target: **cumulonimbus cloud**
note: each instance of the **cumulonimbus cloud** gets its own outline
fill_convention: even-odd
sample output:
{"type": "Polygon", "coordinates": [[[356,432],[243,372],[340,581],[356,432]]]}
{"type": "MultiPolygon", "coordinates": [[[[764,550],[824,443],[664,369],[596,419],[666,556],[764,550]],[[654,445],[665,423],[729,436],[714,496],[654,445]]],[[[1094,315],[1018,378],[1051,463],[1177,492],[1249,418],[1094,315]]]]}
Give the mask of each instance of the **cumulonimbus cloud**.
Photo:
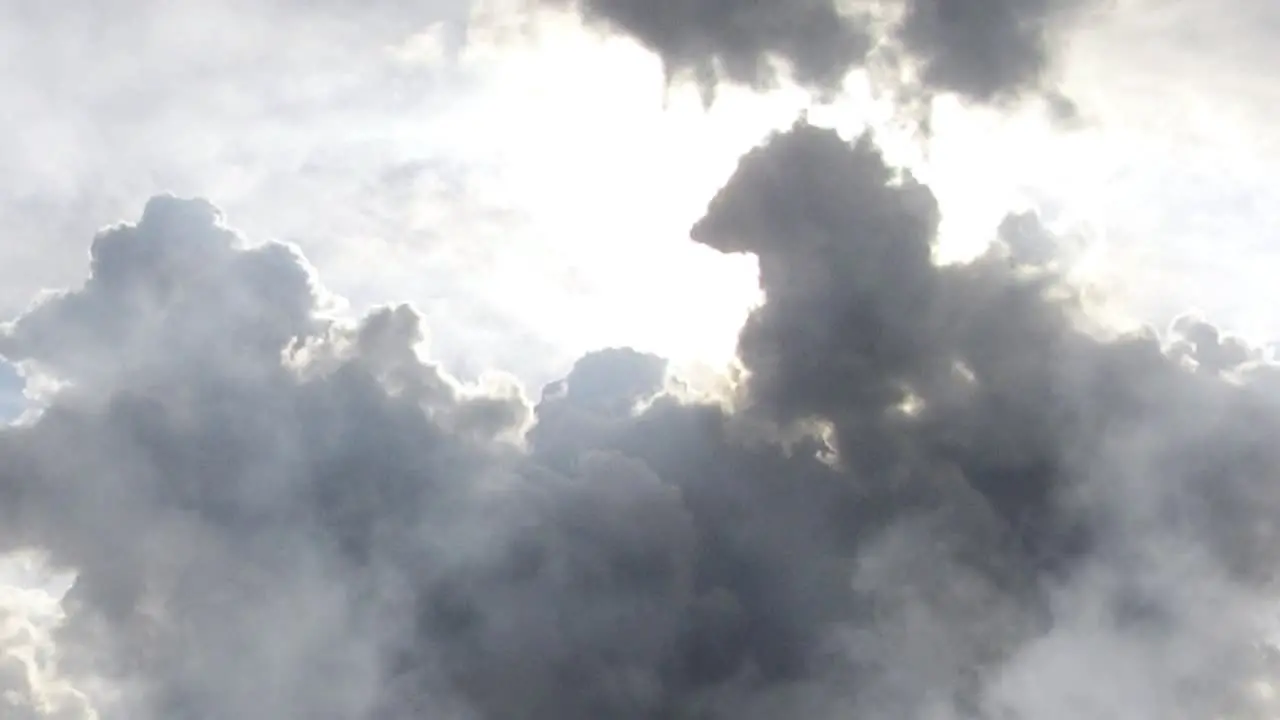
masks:
{"type": "Polygon", "coordinates": [[[478,718],[927,718],[1203,717],[1260,704],[1249,684],[1265,676],[1263,619],[1275,556],[1279,410],[1275,370],[1198,319],[1175,324],[1176,343],[1152,333],[1109,336],[1096,329],[1050,261],[1052,237],[1029,216],[1009,221],[989,251],[969,264],[939,266],[930,258],[940,218],[930,189],[886,164],[870,136],[851,142],[803,122],[749,152],[690,234],[713,249],[756,254],[765,301],[742,328],[739,353],[746,375],[731,399],[698,399],[670,384],[663,359],[620,348],[590,354],[532,404],[515,385],[463,386],[419,353],[425,330],[411,307],[377,309],[352,326],[326,316],[324,288],[296,249],[279,244],[248,245],[207,201],[154,197],[137,222],[106,229],[93,241],[91,275],[82,286],[44,299],[4,329],[2,356],[64,383],[37,418],[0,431],[0,537],[6,547],[41,547],[55,564],[78,573],[56,641],[64,679],[90,689],[100,718],[478,718]]]}

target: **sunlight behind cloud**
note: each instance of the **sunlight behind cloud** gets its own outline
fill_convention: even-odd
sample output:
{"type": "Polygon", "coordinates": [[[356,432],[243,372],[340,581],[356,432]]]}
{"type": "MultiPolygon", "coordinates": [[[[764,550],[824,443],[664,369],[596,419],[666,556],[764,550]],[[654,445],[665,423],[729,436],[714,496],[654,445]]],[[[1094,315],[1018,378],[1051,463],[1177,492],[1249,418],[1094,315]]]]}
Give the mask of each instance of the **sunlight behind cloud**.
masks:
{"type": "Polygon", "coordinates": [[[725,91],[712,109],[705,109],[693,87],[665,88],[658,61],[631,42],[602,38],[567,20],[549,14],[528,33],[504,32],[502,28],[474,31],[461,59],[461,71],[477,79],[479,87],[458,110],[452,149],[485,167],[488,192],[503,197],[522,222],[510,229],[505,254],[524,257],[547,272],[505,276],[494,292],[520,292],[529,323],[545,325],[551,315],[564,342],[577,348],[626,343],[680,360],[722,363],[731,356],[737,331],[748,308],[758,299],[753,258],[722,256],[688,241],[688,230],[705,210],[706,203],[732,171],[741,152],[774,130],[791,124],[806,101],[798,90],[785,89],[763,96],[743,91],[725,91]]]}
{"type": "Polygon", "coordinates": [[[1087,126],[1083,138],[1073,141],[1076,161],[1089,169],[1089,184],[1056,188],[1057,194],[1083,210],[1107,234],[1100,248],[1109,282],[1119,302],[1160,325],[1191,305],[1262,343],[1280,336],[1280,317],[1272,303],[1256,301],[1272,293],[1275,237],[1280,228],[1271,209],[1280,201],[1273,172],[1280,159],[1280,137],[1272,118],[1280,96],[1274,78],[1277,58],[1274,34],[1280,27],[1280,8],[1273,3],[1199,0],[1119,0],[1110,12],[1099,14],[1073,42],[1063,63],[1066,93],[1079,100],[1087,126]]]}
{"type": "Polygon", "coordinates": [[[1005,213],[1018,205],[1017,182],[1032,150],[1044,151],[1048,127],[1040,115],[1013,123],[999,115],[941,104],[931,155],[924,157],[918,142],[893,125],[889,104],[874,101],[864,73],[849,76],[842,96],[822,104],[800,89],[786,84],[764,94],[732,86],[720,87],[710,108],[691,84],[665,85],[659,59],[633,42],[585,30],[579,21],[553,12],[525,13],[523,3],[490,3],[476,9],[457,71],[474,82],[465,99],[449,109],[447,120],[434,119],[432,145],[484,169],[485,196],[502,200],[520,222],[504,226],[505,242],[495,274],[482,280],[495,293],[521,296],[520,323],[557,336],[557,344],[578,349],[626,343],[676,359],[723,364],[732,356],[737,331],[749,307],[759,300],[753,258],[721,256],[687,240],[688,231],[735,166],[741,153],[804,114],[816,125],[835,128],[850,139],[873,126],[893,161],[907,165],[936,190],[944,215],[939,255],[943,261],[970,257],[984,249],[1005,213]],[[442,125],[449,140],[439,140],[442,125]]]}

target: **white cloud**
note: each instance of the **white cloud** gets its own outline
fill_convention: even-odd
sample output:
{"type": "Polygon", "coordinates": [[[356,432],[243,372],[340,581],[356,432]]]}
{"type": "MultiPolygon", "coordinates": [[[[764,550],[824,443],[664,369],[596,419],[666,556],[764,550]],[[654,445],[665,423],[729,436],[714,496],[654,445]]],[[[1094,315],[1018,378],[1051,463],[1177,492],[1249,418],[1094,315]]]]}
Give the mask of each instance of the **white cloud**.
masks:
{"type": "Polygon", "coordinates": [[[1280,160],[1280,132],[1273,119],[1280,92],[1275,82],[1280,11],[1272,2],[1190,0],[1124,0],[1099,16],[1073,39],[1064,67],[1067,91],[1079,101],[1088,126],[1077,140],[1059,141],[1066,152],[1042,168],[1032,182],[1051,198],[1071,205],[1101,233],[1110,289],[1142,316],[1162,322],[1191,305],[1260,340],[1280,337],[1280,315],[1268,299],[1280,259],[1273,246],[1280,229],[1272,210],[1280,200],[1273,172],[1280,160]]]}

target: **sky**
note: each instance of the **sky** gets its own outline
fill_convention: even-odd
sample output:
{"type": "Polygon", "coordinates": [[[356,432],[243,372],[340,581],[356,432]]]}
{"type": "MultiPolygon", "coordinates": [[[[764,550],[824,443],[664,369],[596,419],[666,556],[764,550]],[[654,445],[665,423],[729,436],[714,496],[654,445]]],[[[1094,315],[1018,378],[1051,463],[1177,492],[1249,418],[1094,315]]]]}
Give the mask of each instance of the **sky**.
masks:
{"type": "Polygon", "coordinates": [[[1274,125],[1280,8],[1244,0],[373,0],[209,0],[34,3],[0,0],[0,323],[0,605],[0,715],[28,720],[266,718],[533,720],[544,718],[1192,718],[1271,717],[1279,456],[1280,388],[1271,356],[1280,316],[1271,300],[1280,134],[1274,125]]]}
{"type": "MultiPolygon", "coordinates": [[[[270,3],[132,3],[104,11],[5,4],[6,62],[0,73],[13,110],[5,114],[3,210],[11,240],[4,243],[1,306],[11,314],[42,289],[61,287],[84,275],[85,238],[104,225],[128,219],[156,191],[212,198],[248,236],[298,242],[332,287],[358,307],[405,300],[441,317],[432,325],[435,347],[465,374],[496,365],[542,382],[563,372],[578,353],[612,343],[723,361],[754,292],[751,265],[699,252],[683,240],[709,194],[726,179],[741,151],[788,122],[813,101],[794,87],[767,94],[727,86],[707,111],[688,82],[664,91],[661,61],[635,42],[562,17],[531,19],[518,2],[320,3],[313,7],[282,1],[270,3]],[[667,273],[664,297],[638,300],[651,273],[667,273]]],[[[960,247],[981,247],[1008,208],[1030,204],[1082,226],[1111,293],[1146,321],[1163,325],[1190,306],[1241,332],[1269,341],[1280,323],[1265,304],[1269,192],[1266,170],[1273,159],[1267,27],[1277,22],[1267,4],[1154,3],[1120,0],[1090,11],[1060,49],[1061,87],[1080,105],[1081,129],[1059,132],[1035,112],[938,111],[934,176],[960,247]]],[[[852,133],[878,112],[859,107],[856,90],[826,119],[852,133]]]]}

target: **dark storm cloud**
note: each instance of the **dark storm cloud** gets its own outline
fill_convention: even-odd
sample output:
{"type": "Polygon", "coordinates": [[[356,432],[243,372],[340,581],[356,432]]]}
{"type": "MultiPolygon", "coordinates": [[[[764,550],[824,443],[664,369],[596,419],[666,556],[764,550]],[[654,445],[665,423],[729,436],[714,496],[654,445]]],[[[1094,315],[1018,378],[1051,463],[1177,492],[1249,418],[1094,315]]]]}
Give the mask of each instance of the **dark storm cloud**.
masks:
{"type": "MultiPolygon", "coordinates": [[[[647,3],[634,0],[587,0],[578,5],[585,18],[628,33],[661,57],[669,75],[690,73],[707,91],[721,80],[761,87],[774,82],[778,70],[776,60],[786,61],[798,81],[824,88],[837,88],[847,69],[859,64],[871,46],[871,38],[861,24],[844,17],[830,0],[792,0],[788,2],[741,2],[734,0],[647,3]]],[[[562,5],[566,0],[547,0],[562,5]]]]}
{"type": "Polygon", "coordinates": [[[988,253],[967,265],[935,266],[931,258],[939,217],[930,190],[884,163],[875,143],[800,124],[747,154],[691,234],[714,249],[756,254],[765,298],[741,332],[742,385],[724,403],[695,399],[669,382],[664,360],[621,347],[586,355],[531,408],[516,387],[464,387],[417,353],[425,329],[411,307],[379,308],[353,325],[325,317],[323,289],[298,253],[283,244],[247,245],[206,202],[155,197],[137,223],[104,230],[93,243],[91,275],[82,287],[46,298],[4,330],[0,350],[32,375],[66,382],[38,420],[0,432],[0,536],[9,547],[38,546],[78,575],[58,637],[61,673],[88,688],[103,680],[118,693],[94,695],[101,718],[569,718],[1002,717],[1055,720],[1068,698],[1095,717],[1210,717],[1228,704],[1248,704],[1247,681],[1266,670],[1255,623],[1275,561],[1277,389],[1275,371],[1203,321],[1180,320],[1168,345],[1152,332],[1111,338],[1086,331],[1088,319],[1053,267],[1055,239],[1031,216],[1011,217],[988,253]]]}
{"type": "MultiPolygon", "coordinates": [[[[1273,412],[1268,397],[1221,376],[1253,359],[1249,349],[1201,321],[1181,320],[1173,328],[1182,341],[1166,349],[1153,334],[1104,339],[1086,331],[1088,320],[1069,288],[1044,263],[1051,258],[1052,237],[1029,216],[1010,216],[991,250],[971,263],[939,267],[930,260],[939,216],[928,189],[888,169],[868,136],[849,146],[831,131],[800,125],[748,154],[692,233],[695,239],[721,250],[756,254],[766,302],[750,316],[741,334],[739,354],[749,370],[745,399],[752,409],[783,423],[817,417],[833,423],[835,447],[844,464],[872,474],[933,472],[944,466],[958,471],[1031,546],[1066,550],[1082,538],[1050,537],[1058,529],[1039,521],[1074,484],[1116,436],[1162,420],[1142,431],[1165,435],[1163,453],[1178,454],[1172,431],[1256,438],[1259,419],[1244,421],[1245,414],[1273,412]],[[1178,357],[1191,355],[1205,372],[1196,377],[1184,372],[1178,357]],[[1212,425],[1197,423],[1211,407],[1219,414],[1212,425]]],[[[1245,454],[1225,448],[1198,457],[1223,474],[1222,487],[1235,481],[1245,457],[1268,452],[1261,443],[1245,454]]]]}
{"type": "MultiPolygon", "coordinates": [[[[903,8],[905,14],[897,35],[904,48],[920,62],[922,80],[926,86],[989,102],[1038,87],[1050,65],[1053,34],[1072,12],[1085,5],[1088,0],[908,0],[903,8]]],[[[1063,108],[1061,98],[1054,98],[1059,114],[1063,108]]]]}
{"type": "MultiPolygon", "coordinates": [[[[1050,266],[1053,238],[1029,216],[1010,217],[991,251],[969,264],[938,267],[929,261],[938,219],[928,190],[886,168],[869,137],[847,146],[834,133],[801,125],[749,153],[693,232],[695,239],[722,250],[756,253],[766,302],[748,320],[740,338],[740,356],[750,372],[742,401],[754,412],[782,423],[814,417],[827,421],[840,465],[868,497],[889,503],[881,517],[922,511],[947,518],[941,526],[926,525],[907,546],[927,554],[931,536],[944,538],[953,556],[929,570],[894,569],[927,588],[955,568],[983,591],[1022,610],[1002,617],[1030,619],[1030,637],[1055,637],[1084,602],[1101,603],[1118,632],[1150,632],[1171,645],[1239,621],[1228,609],[1214,616],[1187,589],[1200,582],[1233,597],[1251,597],[1273,579],[1279,456],[1267,440],[1279,423],[1271,367],[1257,365],[1256,353],[1201,321],[1181,320],[1172,329],[1177,342],[1166,348],[1153,333],[1107,338],[1088,332],[1088,318],[1050,266]],[[1061,607],[1063,588],[1090,596],[1061,607]],[[1180,563],[1178,585],[1163,576],[1180,563]],[[1106,586],[1091,572],[1109,575],[1106,586]]],[[[1212,665],[1200,660],[1175,669],[1163,667],[1144,681],[1169,690],[1185,679],[1212,685],[1212,665]]],[[[1234,626],[1204,646],[1203,657],[1257,658],[1234,626]]],[[[988,631],[950,646],[998,658],[1011,648],[988,631]]],[[[926,621],[948,618],[962,592],[945,582],[926,621]]],[[[982,625],[976,617],[941,623],[938,640],[982,625]]],[[[1216,691],[1201,689],[1174,703],[1213,703],[1216,691]]],[[[910,558],[892,554],[898,565],[910,568],[910,558]]]]}
{"type": "MultiPolygon", "coordinates": [[[[838,89],[845,74],[868,63],[877,43],[886,42],[891,55],[913,67],[923,90],[955,93],[984,102],[1007,99],[1027,91],[1041,90],[1051,62],[1054,34],[1086,0],[895,0],[883,3],[844,4],[838,0],[680,0],[672,2],[637,0],[577,0],[575,4],[586,20],[629,34],[661,57],[669,75],[690,74],[709,94],[719,82],[736,82],[762,88],[776,81],[781,63],[799,83],[825,91],[838,89]]],[[[542,0],[561,6],[570,0],[542,0]]],[[[1053,95],[1058,108],[1063,108],[1060,96],[1053,95]]]]}

